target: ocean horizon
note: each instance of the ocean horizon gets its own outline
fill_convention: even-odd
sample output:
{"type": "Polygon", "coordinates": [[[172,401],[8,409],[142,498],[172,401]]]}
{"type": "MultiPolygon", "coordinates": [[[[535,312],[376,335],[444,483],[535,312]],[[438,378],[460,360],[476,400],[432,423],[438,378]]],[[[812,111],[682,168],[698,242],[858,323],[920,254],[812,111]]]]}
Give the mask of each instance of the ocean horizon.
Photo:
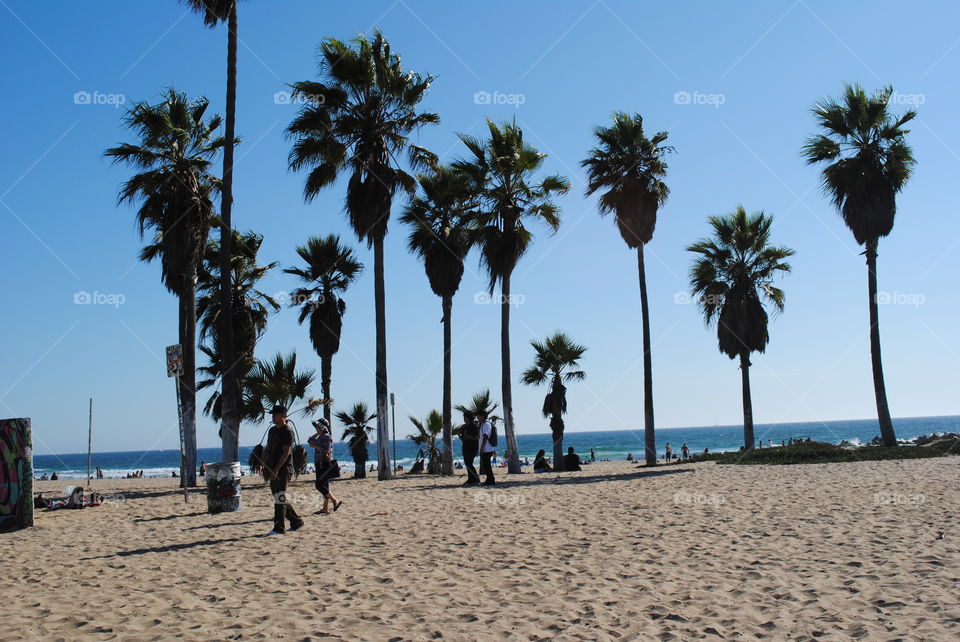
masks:
{"type": "MultiPolygon", "coordinates": [[[[791,438],[812,440],[838,444],[845,441],[855,444],[866,444],[880,433],[877,419],[860,419],[819,422],[795,422],[755,425],[755,437],[763,447],[785,443],[791,438]]],[[[122,478],[133,471],[144,470],[144,477],[169,477],[180,470],[180,451],[176,449],[135,451],[98,451],[92,453],[91,470],[99,466],[107,478],[122,478]]],[[[701,453],[706,449],[715,452],[738,450],[742,444],[742,425],[664,428],[656,429],[658,457],[663,457],[668,442],[676,453],[684,443],[692,454],[701,453]]],[[[643,456],[643,428],[622,430],[567,432],[564,436],[564,448],[572,446],[581,457],[588,458],[592,448],[597,460],[620,460],[630,454],[643,456]]],[[[34,455],[35,476],[58,474],[58,478],[66,480],[85,479],[87,474],[87,452],[34,455]]],[[[960,432],[960,415],[902,418],[893,419],[898,439],[902,441],[910,441],[920,436],[940,432],[960,432]]],[[[532,459],[540,448],[546,449],[549,458],[552,453],[551,433],[531,433],[517,435],[520,457],[532,459]]],[[[416,458],[418,449],[409,439],[398,439],[396,443],[396,463],[408,470],[416,458]]],[[[333,452],[346,473],[352,473],[353,461],[345,442],[337,441],[333,452]]],[[[218,462],[221,454],[220,447],[198,449],[197,462],[218,462]]],[[[246,463],[254,446],[240,446],[240,458],[244,472],[250,474],[246,463]]],[[[368,465],[376,462],[375,443],[370,443],[368,465]]],[[[454,440],[455,461],[460,452],[459,440],[454,440]]],[[[506,442],[501,433],[500,449],[501,453],[506,442]]],[[[395,443],[391,440],[389,450],[392,458],[395,443]]]]}

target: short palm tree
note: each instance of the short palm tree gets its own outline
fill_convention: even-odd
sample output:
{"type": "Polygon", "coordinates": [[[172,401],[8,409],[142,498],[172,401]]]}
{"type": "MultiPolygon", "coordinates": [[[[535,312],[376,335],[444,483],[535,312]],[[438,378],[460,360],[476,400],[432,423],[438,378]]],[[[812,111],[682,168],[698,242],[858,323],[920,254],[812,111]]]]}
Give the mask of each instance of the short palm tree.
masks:
{"type": "Polygon", "coordinates": [[[368,446],[370,442],[370,434],[374,428],[369,424],[376,418],[376,414],[370,414],[367,405],[362,402],[356,402],[349,412],[340,411],[336,413],[336,417],[343,425],[345,429],[340,440],[347,440],[349,449],[354,462],[354,478],[361,479],[366,477],[366,464],[368,460],[368,446]]]}
{"type": "Polygon", "coordinates": [[[882,365],[876,271],[878,241],[892,232],[896,210],[896,196],[905,186],[915,165],[913,153],[906,141],[908,130],[903,127],[917,115],[912,109],[899,116],[893,115],[888,104],[893,91],[890,86],[869,97],[860,85],[846,85],[842,101],[827,99],[819,102],[812,111],[822,133],[812,136],[803,147],[803,155],[809,164],[824,163],[822,172],[823,186],[859,244],[865,246],[868,280],[871,357],[880,432],[884,446],[897,446],[897,441],[887,401],[882,365]]]}
{"type": "Polygon", "coordinates": [[[417,430],[417,434],[410,434],[407,438],[413,441],[418,447],[418,459],[426,460],[427,464],[426,469],[427,474],[441,474],[442,467],[441,463],[443,452],[441,447],[440,438],[444,428],[443,418],[440,412],[431,410],[426,419],[422,421],[412,416],[408,418],[417,430]]]}
{"type": "Polygon", "coordinates": [[[384,268],[384,243],[393,197],[398,189],[411,194],[415,189],[416,179],[399,167],[396,159],[405,153],[412,168],[423,167],[435,162],[435,156],[423,148],[410,143],[409,137],[424,125],[440,122],[437,114],[418,111],[418,107],[432,81],[432,76],[403,70],[400,57],[393,52],[381,33],[376,31],[371,41],[361,34],[350,45],[332,38],[321,42],[319,67],[324,82],[304,81],[294,83],[294,93],[308,100],[286,130],[295,142],[289,156],[289,167],[295,171],[309,168],[304,190],[305,200],[310,201],[323,189],[332,185],[340,174],[349,173],[345,209],[354,232],[374,250],[375,319],[376,331],[376,388],[379,479],[389,479],[391,475],[387,445],[389,441],[384,268]]]}
{"type": "MultiPolygon", "coordinates": [[[[263,240],[262,236],[253,232],[242,234],[234,231],[231,248],[234,255],[231,260],[233,292],[231,310],[234,317],[233,328],[235,367],[241,377],[245,377],[253,367],[256,344],[266,330],[269,314],[280,310],[280,303],[257,287],[258,282],[276,266],[275,262],[264,265],[257,264],[257,256],[263,240]]],[[[221,349],[219,328],[222,308],[219,273],[221,262],[221,247],[219,241],[211,240],[207,245],[204,260],[199,274],[197,312],[200,325],[200,339],[209,343],[200,349],[207,355],[210,363],[207,367],[198,368],[208,377],[198,383],[198,389],[215,386],[221,381],[223,353],[221,349]]],[[[222,391],[215,391],[205,405],[203,411],[217,421],[222,419],[222,391]]],[[[241,397],[240,419],[249,419],[241,397]]]]}
{"type": "Polygon", "coordinates": [[[271,408],[276,404],[286,407],[288,416],[311,416],[322,406],[322,400],[311,397],[310,388],[315,381],[315,370],[297,370],[297,353],[293,351],[287,355],[277,353],[272,360],[257,360],[252,370],[248,373],[243,382],[245,405],[253,421],[259,422],[270,415],[271,408]]]}
{"type": "Polygon", "coordinates": [[[293,291],[291,306],[300,306],[299,323],[309,319],[309,333],[311,342],[321,361],[321,385],[324,402],[324,418],[330,422],[332,401],[331,393],[332,357],[339,351],[343,316],[346,310],[346,303],[340,296],[359,275],[363,268],[351,248],[342,245],[338,236],[331,234],[324,238],[310,237],[306,244],[297,248],[297,253],[305,263],[305,267],[290,268],[283,271],[294,275],[309,285],[293,291]]]}
{"type": "Polygon", "coordinates": [[[163,284],[179,298],[179,339],[183,354],[183,373],[178,379],[183,424],[185,473],[181,483],[190,487],[196,484],[196,297],[197,276],[210,228],[214,220],[213,198],[220,186],[220,180],[212,174],[213,159],[224,146],[224,140],[215,134],[221,122],[217,115],[205,120],[208,103],[205,98],[192,100],[170,88],[162,101],[154,105],[138,101],[127,113],[124,124],[140,138],[137,143],[123,143],[105,151],[107,157],[135,168],[138,172],[121,186],[118,199],[122,203],[140,203],[137,218],[141,235],[150,229],[154,238],[140,253],[141,260],[161,259],[163,284]]]}
{"type": "Polygon", "coordinates": [[[666,201],[670,191],[664,181],[668,169],[664,158],[673,149],[663,144],[668,138],[667,131],[660,132],[648,139],[644,132],[641,115],[616,112],[613,116],[613,124],[608,127],[596,127],[593,132],[598,144],[580,164],[587,169],[588,179],[587,196],[600,191],[599,208],[601,215],[613,212],[621,236],[630,249],[636,249],[641,302],[644,373],[644,403],[645,459],[647,465],[655,465],[657,460],[655,433],[650,322],[643,247],[652,239],[659,209],[666,201]]]}
{"type": "Polygon", "coordinates": [[[744,423],[744,447],[748,450],[754,448],[754,428],[749,373],[751,352],[764,352],[769,341],[768,318],[763,302],[769,303],[779,313],[784,309],[784,292],[773,285],[775,277],[790,272],[791,266],[784,261],[795,253],[787,247],[770,245],[770,229],[774,218],[759,212],[748,216],[744,208],[740,205],[733,214],[716,216],[708,218],[714,234],[689,246],[687,250],[698,255],[690,270],[691,289],[707,324],[716,323],[719,349],[731,359],[739,357],[741,370],[744,423]]]}
{"type": "MultiPolygon", "coordinates": [[[[234,147],[236,142],[235,129],[237,71],[237,49],[238,37],[237,0],[180,0],[203,17],[205,25],[211,28],[223,23],[228,24],[227,52],[226,105],[220,223],[220,244],[225,248],[219,268],[221,308],[227,311],[219,321],[218,333],[223,337],[232,337],[234,316],[229,310],[232,304],[229,257],[233,256],[232,245],[234,236],[232,224],[234,147]]],[[[244,374],[242,367],[244,363],[242,355],[234,353],[235,340],[221,341],[225,370],[221,374],[223,381],[223,419],[221,427],[223,461],[230,462],[237,461],[239,456],[239,427],[240,417],[234,407],[242,403],[241,381],[244,374]]]]}
{"type": "MultiPolygon", "coordinates": [[[[469,413],[475,417],[481,414],[486,414],[490,420],[499,420],[500,418],[492,414],[500,405],[496,402],[492,401],[491,394],[489,389],[485,389],[479,393],[473,395],[469,404],[458,404],[454,406],[457,411],[463,413],[469,413]]],[[[459,428],[453,432],[459,435],[459,428]]]]}
{"type": "Polygon", "coordinates": [[[483,140],[462,134],[458,137],[468,148],[468,155],[454,163],[454,168],[468,176],[470,192],[479,205],[474,222],[476,229],[474,237],[481,250],[481,260],[488,274],[490,293],[499,282],[501,297],[501,380],[505,435],[507,440],[508,473],[520,473],[520,464],[513,418],[512,383],[510,356],[510,307],[513,303],[511,292],[513,272],[520,259],[530,247],[533,237],[527,226],[534,221],[542,222],[553,232],[560,226],[559,209],[552,198],[569,190],[569,180],[559,175],[551,175],[537,181],[535,176],[541,169],[546,156],[524,140],[523,133],[517,122],[498,124],[488,120],[489,139],[483,140]]]}
{"type": "Polygon", "coordinates": [[[418,175],[420,193],[412,198],[400,220],[411,228],[408,243],[409,250],[421,258],[432,290],[442,301],[443,347],[443,403],[442,416],[443,436],[442,475],[453,475],[452,416],[452,356],[452,302],[461,282],[464,269],[464,260],[470,248],[470,216],[472,205],[469,199],[466,175],[439,165],[429,173],[418,175]]]}
{"type": "Polygon", "coordinates": [[[580,369],[579,362],[587,348],[572,341],[565,333],[557,332],[542,342],[534,340],[531,344],[535,352],[534,364],[522,373],[522,382],[528,385],[538,385],[549,383],[551,389],[545,396],[542,408],[544,418],[549,417],[553,441],[553,453],[554,469],[561,472],[564,468],[563,438],[565,426],[561,416],[567,412],[566,388],[562,382],[579,381],[586,377],[586,373],[580,369]]]}

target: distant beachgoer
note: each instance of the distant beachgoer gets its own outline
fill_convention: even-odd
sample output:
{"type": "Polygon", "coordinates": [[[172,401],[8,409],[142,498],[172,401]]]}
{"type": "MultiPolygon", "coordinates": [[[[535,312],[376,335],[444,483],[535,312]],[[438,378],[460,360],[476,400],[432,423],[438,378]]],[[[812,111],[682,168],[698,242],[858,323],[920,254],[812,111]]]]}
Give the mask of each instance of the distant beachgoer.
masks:
{"type": "Polygon", "coordinates": [[[667,442],[665,448],[666,455],[665,458],[668,463],[669,463],[672,457],[672,449],[669,443],[670,442],[667,442]]]}
{"type": "Polygon", "coordinates": [[[590,459],[591,463],[596,461],[595,453],[593,448],[591,448],[590,451],[590,459]]]}
{"type": "Polygon", "coordinates": [[[480,427],[475,422],[473,414],[465,411],[463,415],[464,423],[461,428],[460,437],[462,444],[462,454],[467,472],[467,479],[464,485],[471,485],[480,483],[480,478],[474,465],[474,461],[479,452],[480,427]]]}
{"type": "Polygon", "coordinates": [[[59,480],[59,478],[57,472],[54,472],[50,478],[50,480],[54,481],[59,480]]]}
{"type": "Polygon", "coordinates": [[[325,499],[319,514],[330,514],[329,503],[333,502],[333,511],[337,511],[343,502],[338,500],[331,492],[329,487],[330,475],[333,470],[333,442],[330,432],[329,424],[324,417],[312,423],[317,433],[309,438],[308,444],[315,449],[315,463],[316,477],[315,486],[325,499]]]}
{"type": "Polygon", "coordinates": [[[295,531],[303,526],[304,522],[287,499],[287,487],[290,479],[294,474],[292,451],[295,441],[294,433],[286,419],[286,408],[278,404],[271,411],[273,423],[268,433],[267,444],[264,450],[264,464],[263,473],[265,478],[270,484],[270,489],[274,499],[274,526],[269,535],[285,534],[285,523],[289,518],[291,531],[295,531]]]}
{"type": "Polygon", "coordinates": [[[485,475],[484,485],[494,485],[495,481],[493,473],[492,460],[496,453],[495,447],[489,442],[493,431],[492,424],[487,420],[487,412],[480,412],[477,417],[480,422],[480,444],[479,448],[480,458],[480,474],[485,475]]]}
{"type": "Polygon", "coordinates": [[[688,458],[689,454],[689,449],[686,443],[684,443],[681,448],[682,459],[685,460],[688,458]]]}
{"type": "Polygon", "coordinates": [[[171,477],[174,478],[178,477],[177,476],[176,470],[171,472],[171,477]]]}
{"type": "Polygon", "coordinates": [[[205,474],[206,469],[204,461],[201,460],[199,467],[199,474],[202,478],[205,474]]]}
{"type": "Polygon", "coordinates": [[[40,479],[41,481],[45,481],[48,480],[48,475],[45,473],[43,473],[40,479]]]}
{"type": "Polygon", "coordinates": [[[552,472],[552,469],[546,459],[544,449],[540,449],[534,458],[533,469],[534,473],[552,472]]]}
{"type": "Polygon", "coordinates": [[[704,450],[704,454],[709,454],[709,448],[705,448],[704,450]]]}
{"type": "Polygon", "coordinates": [[[570,472],[581,471],[580,458],[575,452],[573,447],[571,445],[568,449],[567,455],[564,458],[564,471],[570,472]]]}
{"type": "Polygon", "coordinates": [[[784,441],[782,439],[781,441],[781,447],[785,446],[786,445],[784,441]]]}
{"type": "Polygon", "coordinates": [[[633,461],[632,453],[628,453],[626,459],[626,461],[631,462],[633,461]]]}

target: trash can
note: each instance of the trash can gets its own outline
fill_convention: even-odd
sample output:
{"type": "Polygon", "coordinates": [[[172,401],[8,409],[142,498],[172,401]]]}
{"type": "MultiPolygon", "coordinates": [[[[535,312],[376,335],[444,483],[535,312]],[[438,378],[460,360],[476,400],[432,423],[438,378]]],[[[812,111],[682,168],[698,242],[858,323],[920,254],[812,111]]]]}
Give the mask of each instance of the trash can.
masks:
{"type": "Polygon", "coordinates": [[[205,469],[205,477],[207,489],[208,513],[212,514],[237,511],[241,509],[241,462],[222,462],[220,463],[207,463],[205,469]]]}

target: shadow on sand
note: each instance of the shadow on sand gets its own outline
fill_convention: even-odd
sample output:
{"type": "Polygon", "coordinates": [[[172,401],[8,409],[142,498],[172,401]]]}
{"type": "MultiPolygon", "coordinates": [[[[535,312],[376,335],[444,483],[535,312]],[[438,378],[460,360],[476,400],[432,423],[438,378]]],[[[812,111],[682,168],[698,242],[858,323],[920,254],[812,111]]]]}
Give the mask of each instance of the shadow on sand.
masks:
{"type": "Polygon", "coordinates": [[[79,561],[90,561],[100,559],[108,559],[116,557],[123,557],[139,555],[150,553],[158,553],[171,552],[205,546],[214,546],[229,543],[239,542],[248,539],[256,537],[264,537],[264,535],[250,535],[252,536],[230,538],[201,540],[193,542],[153,547],[148,547],[125,551],[118,551],[114,553],[93,557],[83,558],[79,561]]]}
{"type": "MultiPolygon", "coordinates": [[[[591,475],[581,476],[565,476],[567,473],[529,473],[517,475],[508,475],[504,472],[497,477],[496,488],[512,488],[545,484],[550,485],[574,485],[595,483],[605,481],[625,481],[660,476],[694,472],[689,468],[674,468],[668,469],[640,469],[635,472],[627,473],[591,475]]],[[[437,490],[464,487],[459,481],[463,477],[453,477],[459,483],[446,485],[429,485],[406,486],[396,490],[409,491],[437,490]]],[[[481,484],[466,488],[484,488],[481,484]]]]}

